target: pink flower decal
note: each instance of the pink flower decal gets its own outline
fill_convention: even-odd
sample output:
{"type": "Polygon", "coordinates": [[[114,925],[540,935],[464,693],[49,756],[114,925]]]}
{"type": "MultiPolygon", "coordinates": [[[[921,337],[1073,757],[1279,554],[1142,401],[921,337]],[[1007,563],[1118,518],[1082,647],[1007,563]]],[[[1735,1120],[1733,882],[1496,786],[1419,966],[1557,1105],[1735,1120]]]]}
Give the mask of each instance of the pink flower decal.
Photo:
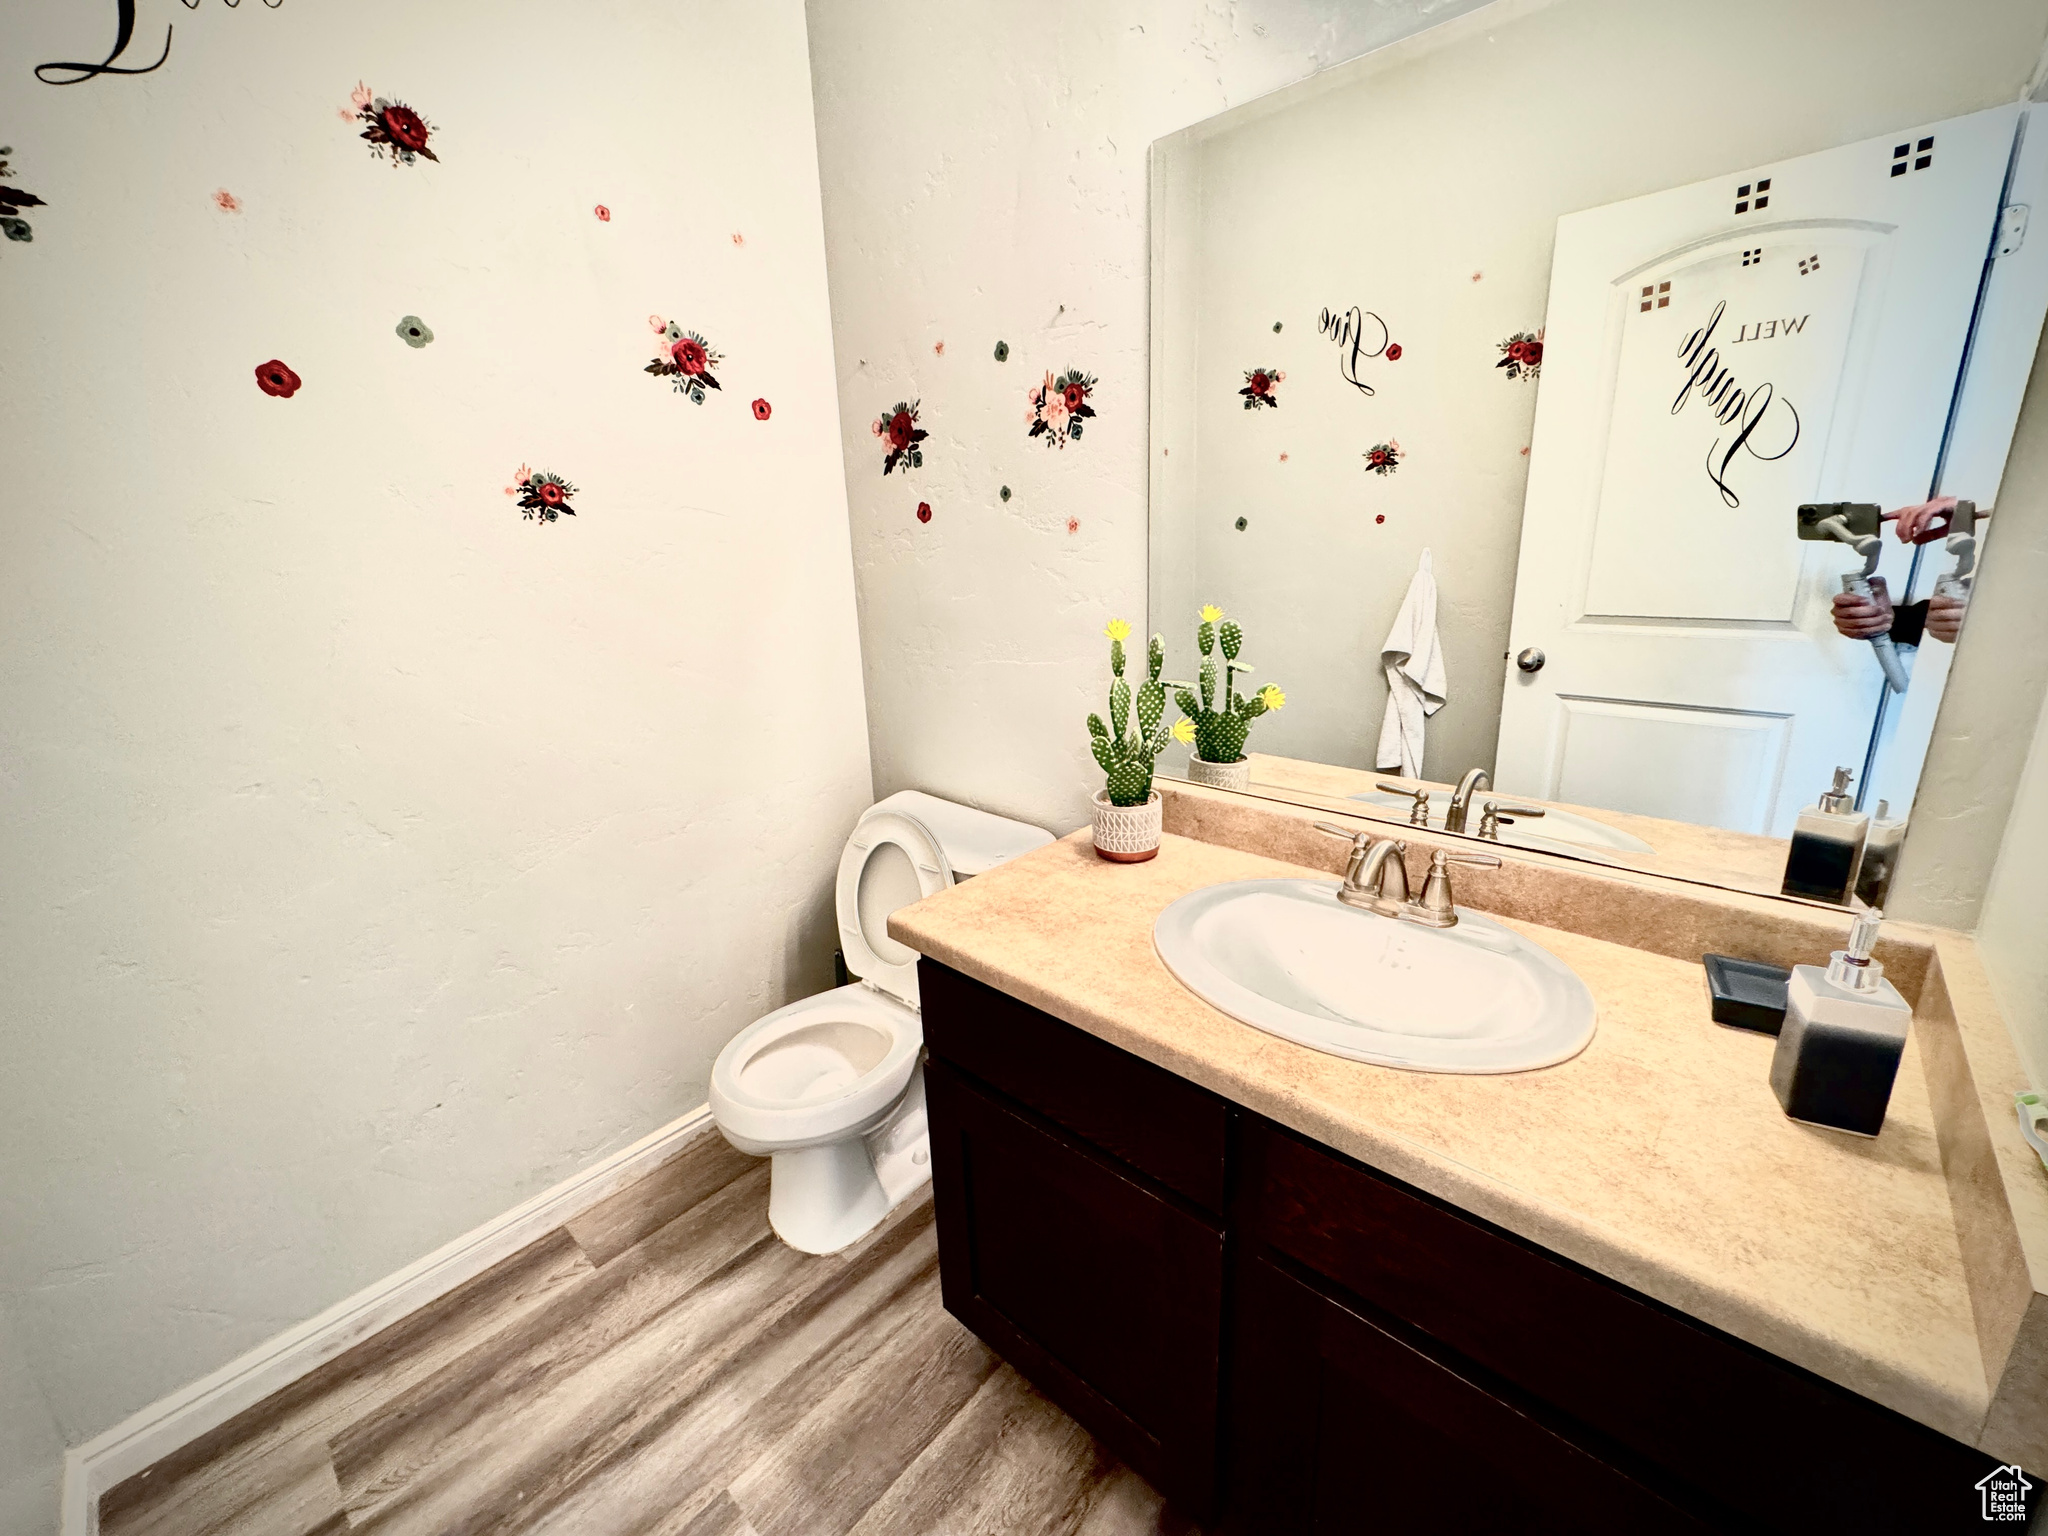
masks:
{"type": "Polygon", "coordinates": [[[772,408],[769,402],[764,398],[756,398],[752,403],[751,408],[756,419],[762,421],[768,421],[772,414],[772,408]]]}
{"type": "Polygon", "coordinates": [[[218,208],[224,212],[240,212],[242,205],[240,200],[233,194],[225,189],[219,189],[213,195],[213,200],[218,208]]]}
{"type": "Polygon", "coordinates": [[[602,222],[611,222],[611,212],[607,206],[600,203],[595,206],[594,212],[598,220],[602,222]]]}

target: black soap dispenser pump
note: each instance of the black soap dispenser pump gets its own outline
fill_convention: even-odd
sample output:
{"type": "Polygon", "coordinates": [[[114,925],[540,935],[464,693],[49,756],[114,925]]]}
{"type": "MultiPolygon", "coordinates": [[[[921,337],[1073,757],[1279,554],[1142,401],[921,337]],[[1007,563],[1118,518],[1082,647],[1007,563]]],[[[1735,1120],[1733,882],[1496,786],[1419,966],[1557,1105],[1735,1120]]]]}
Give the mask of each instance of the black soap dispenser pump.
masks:
{"type": "Polygon", "coordinates": [[[1770,1082],[1786,1114],[1794,1119],[1873,1137],[1881,1130],[1911,1021],[1911,1007],[1883,976],[1883,966],[1872,957],[1882,913],[1865,912],[1854,919],[1846,950],[1833,952],[1828,967],[1796,966],[1787,984],[1786,1011],[1773,1058],[1770,1082]]]}
{"type": "Polygon", "coordinates": [[[1800,813],[1793,830],[1781,890],[1783,894],[1813,898],[1846,906],[1855,883],[1869,821],[1867,814],[1855,810],[1848,786],[1853,774],[1845,767],[1836,768],[1832,788],[1800,813]]]}

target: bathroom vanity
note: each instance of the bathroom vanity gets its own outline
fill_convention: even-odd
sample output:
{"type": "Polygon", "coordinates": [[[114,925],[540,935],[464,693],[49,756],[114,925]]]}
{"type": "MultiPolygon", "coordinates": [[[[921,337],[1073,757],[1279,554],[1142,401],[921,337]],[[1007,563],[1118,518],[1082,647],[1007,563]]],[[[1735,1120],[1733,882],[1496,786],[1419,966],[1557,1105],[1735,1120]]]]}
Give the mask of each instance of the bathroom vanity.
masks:
{"type": "Polygon", "coordinates": [[[1983,1439],[2001,1390],[1990,1370],[1920,1054],[1908,1060],[1884,1135],[1866,1143],[1786,1122],[1765,1081],[1771,1041],[1711,1025],[1694,965],[1606,939],[1516,922],[1580,971],[1601,1006],[1600,1032],[1582,1057],[1539,1072],[1465,1077],[1393,1071],[1325,1055],[1237,1024],[1178,986],[1150,950],[1151,920],[1176,897],[1219,881],[1321,872],[1172,834],[1154,865],[1113,871],[1072,839],[897,915],[891,932],[919,949],[943,1290],[947,1308],[1196,1519],[1238,1530],[1940,1531],[1978,1525],[1976,1481],[2021,1450],[1983,1439]]]}

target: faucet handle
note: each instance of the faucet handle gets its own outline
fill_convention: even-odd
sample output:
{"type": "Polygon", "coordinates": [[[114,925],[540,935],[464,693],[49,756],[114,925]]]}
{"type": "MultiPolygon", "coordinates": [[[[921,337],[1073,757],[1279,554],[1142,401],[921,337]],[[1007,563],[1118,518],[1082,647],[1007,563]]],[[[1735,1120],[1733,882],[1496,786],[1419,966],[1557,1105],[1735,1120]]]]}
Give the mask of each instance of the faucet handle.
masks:
{"type": "Polygon", "coordinates": [[[1412,798],[1409,815],[1409,824],[1427,827],[1430,792],[1426,789],[1410,789],[1403,786],[1376,780],[1375,787],[1383,792],[1412,798]]]}
{"type": "Polygon", "coordinates": [[[1499,826],[1504,822],[1512,826],[1517,818],[1533,818],[1545,815],[1545,811],[1539,808],[1519,806],[1503,806],[1497,801],[1488,800],[1484,805],[1477,835],[1483,839],[1498,840],[1499,826]]]}
{"type": "Polygon", "coordinates": [[[1345,828],[1329,822],[1317,821],[1311,824],[1315,830],[1352,843],[1357,847],[1370,844],[1372,835],[1369,830],[1345,828]]]}
{"type": "Polygon", "coordinates": [[[1433,852],[1421,895],[1403,913],[1411,920],[1429,926],[1443,928],[1455,926],[1458,920],[1447,867],[1453,863],[1497,868],[1502,862],[1498,857],[1490,854],[1455,853],[1439,848],[1433,852]]]}

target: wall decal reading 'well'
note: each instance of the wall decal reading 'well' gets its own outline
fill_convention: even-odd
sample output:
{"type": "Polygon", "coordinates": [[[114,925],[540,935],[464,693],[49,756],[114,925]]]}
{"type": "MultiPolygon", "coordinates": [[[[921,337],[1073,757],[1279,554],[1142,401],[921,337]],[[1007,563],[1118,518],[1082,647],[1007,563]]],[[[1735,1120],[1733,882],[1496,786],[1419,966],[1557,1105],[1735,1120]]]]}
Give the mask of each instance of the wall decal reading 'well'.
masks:
{"type": "Polygon", "coordinates": [[[1390,335],[1385,322],[1376,314],[1354,306],[1339,317],[1326,308],[1320,312],[1318,329],[1338,347],[1340,376],[1367,397],[1374,395],[1376,390],[1359,375],[1361,362],[1383,355],[1388,350],[1390,335]]]}

